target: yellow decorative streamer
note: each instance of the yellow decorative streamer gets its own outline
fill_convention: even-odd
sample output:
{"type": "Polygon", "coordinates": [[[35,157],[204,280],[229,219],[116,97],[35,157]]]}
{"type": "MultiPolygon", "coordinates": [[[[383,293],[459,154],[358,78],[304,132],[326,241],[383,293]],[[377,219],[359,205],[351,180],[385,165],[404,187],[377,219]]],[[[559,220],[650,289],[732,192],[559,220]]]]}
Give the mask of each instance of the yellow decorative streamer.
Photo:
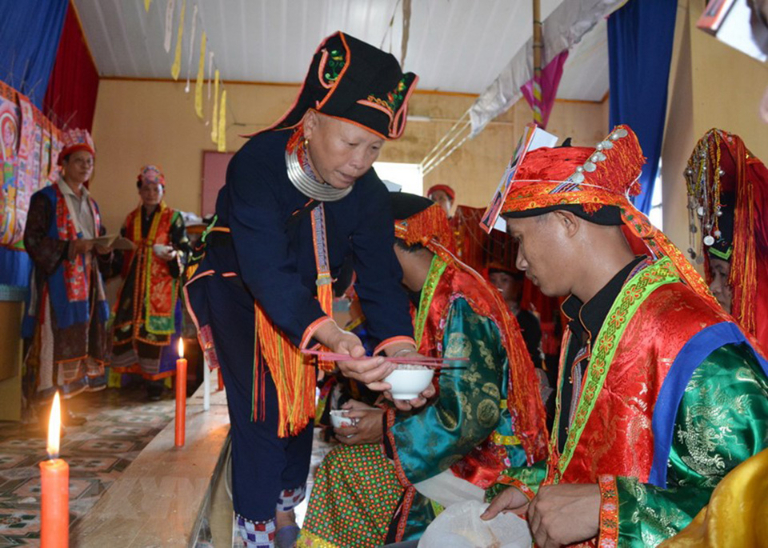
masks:
{"type": "Polygon", "coordinates": [[[219,117],[218,139],[217,148],[219,152],[226,152],[226,90],[223,90],[222,93],[219,117]]]}
{"type": "Polygon", "coordinates": [[[206,33],[203,31],[201,40],[199,65],[195,87],[195,110],[197,115],[201,120],[203,117],[203,98],[202,94],[204,78],[205,55],[206,51],[206,33]]]}
{"type": "Polygon", "coordinates": [[[144,3],[145,11],[149,12],[149,8],[151,4],[152,0],[144,0],[144,3]]]}
{"type": "Polygon", "coordinates": [[[175,53],[175,59],[171,69],[171,73],[174,80],[178,80],[180,71],[182,47],[182,40],[184,24],[186,4],[186,0],[183,0],[177,37],[175,53]]]}
{"type": "Polygon", "coordinates": [[[218,109],[219,83],[219,72],[218,68],[215,72],[214,95],[214,102],[212,120],[212,127],[211,138],[213,142],[218,145],[218,129],[219,124],[218,109]]]}

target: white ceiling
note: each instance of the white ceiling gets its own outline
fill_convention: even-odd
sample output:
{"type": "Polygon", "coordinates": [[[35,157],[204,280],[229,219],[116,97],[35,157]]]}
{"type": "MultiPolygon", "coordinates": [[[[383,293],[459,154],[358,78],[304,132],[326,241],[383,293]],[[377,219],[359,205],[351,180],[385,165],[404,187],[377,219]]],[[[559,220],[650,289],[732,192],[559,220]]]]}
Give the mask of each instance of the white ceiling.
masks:
{"type": "MultiPolygon", "coordinates": [[[[214,64],[224,80],[257,82],[298,83],[303,80],[312,54],[322,39],[339,29],[401,57],[402,5],[399,0],[187,0],[182,46],[181,80],[187,79],[193,6],[198,5],[197,27],[190,73],[192,80],[197,75],[201,30],[207,31],[208,51],[215,51],[214,64]]],[[[412,0],[410,32],[405,68],[420,75],[419,89],[480,94],[495,79],[506,64],[531,35],[532,8],[530,0],[412,0]]],[[[169,53],[163,48],[167,0],[152,0],[149,11],[145,13],[144,0],[74,0],[99,73],[105,77],[169,78],[173,61],[182,0],[175,0],[172,46],[169,53]]],[[[601,101],[608,90],[608,66],[605,22],[601,22],[571,51],[557,98],[601,101]]],[[[563,0],[541,0],[542,17],[546,18],[563,0]]]]}

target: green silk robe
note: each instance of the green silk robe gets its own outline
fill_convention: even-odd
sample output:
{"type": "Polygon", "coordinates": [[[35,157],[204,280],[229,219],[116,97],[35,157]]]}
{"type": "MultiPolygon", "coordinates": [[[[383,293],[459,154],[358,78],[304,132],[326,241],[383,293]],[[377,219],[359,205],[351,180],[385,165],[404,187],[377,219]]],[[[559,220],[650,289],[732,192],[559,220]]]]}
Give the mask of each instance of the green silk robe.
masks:
{"type": "MultiPolygon", "coordinates": [[[[742,342],[720,344],[717,338],[727,330],[738,334],[738,329],[720,312],[708,312],[699,306],[698,312],[696,329],[700,329],[695,338],[707,331],[718,333],[709,338],[709,346],[716,347],[698,362],[682,364],[693,371],[683,386],[679,404],[670,409],[671,441],[665,467],[665,486],[634,476],[607,473],[598,467],[595,473],[602,497],[599,536],[587,544],[609,547],[621,546],[634,547],[654,546],[685,528],[707,502],[714,488],[725,475],[739,464],[768,446],[768,380],[765,362],[741,335],[742,342]],[[705,328],[705,319],[713,324],[705,328]]],[[[692,302],[696,307],[701,304],[685,295],[686,290],[658,263],[629,281],[608,317],[618,318],[614,311],[623,299],[635,298],[645,305],[654,291],[667,291],[660,300],[667,303],[677,295],[683,295],[673,312],[689,313],[680,303],[692,302]],[[635,292],[636,282],[644,275],[651,278],[657,285],[644,294],[642,287],[635,292]]],[[[530,468],[515,468],[505,471],[499,482],[486,493],[491,499],[507,485],[514,485],[532,499],[541,483],[557,483],[558,474],[552,472],[557,459],[550,455],[550,463],[540,462],[530,468]]],[[[625,379],[605,373],[605,381],[595,398],[612,398],[614,413],[618,413],[621,406],[637,405],[638,398],[623,399],[620,383],[625,379]]],[[[653,399],[646,412],[649,419],[643,428],[647,431],[661,419],[654,412],[662,401],[653,399]]],[[[602,328],[593,348],[606,344],[606,330],[602,328]]],[[[562,482],[591,482],[583,473],[562,482]]],[[[655,327],[647,314],[641,327],[648,332],[655,327]]],[[[632,367],[654,368],[649,364],[638,359],[632,367]]],[[[637,444],[637,452],[649,451],[648,446],[637,444]]],[[[621,337],[611,342],[621,349],[621,337]]],[[[563,379],[562,375],[558,403],[559,410],[563,379]]],[[[604,447],[610,447],[612,440],[606,438],[604,447]]],[[[678,382],[686,376],[675,375],[678,382]]],[[[634,345],[631,352],[641,352],[634,345]]],[[[633,321],[630,313],[625,322],[633,321]]],[[[665,319],[671,311],[659,316],[665,319]]],[[[645,392],[655,388],[646,385],[645,392]]],[[[648,478],[648,469],[641,472],[648,478]]],[[[636,435],[626,431],[625,436],[636,435]]]]}
{"type": "MultiPolygon", "coordinates": [[[[388,458],[386,449],[374,445],[338,446],[326,456],[317,472],[299,546],[374,548],[385,543],[392,524],[393,515],[408,493],[411,503],[405,530],[401,532],[403,540],[418,538],[441,508],[402,483],[409,485],[437,475],[454,465],[495,433],[497,441],[511,443],[498,446],[508,465],[524,465],[526,457],[512,430],[509,412],[506,406],[508,365],[499,330],[493,321],[476,313],[465,299],[460,296],[452,300],[446,317],[442,340],[437,342],[444,358],[467,357],[469,361],[456,363],[468,369],[444,371],[439,377],[439,396],[434,403],[411,414],[387,412],[384,436],[392,458],[388,458]]],[[[446,265],[437,259],[431,272],[438,270],[438,278],[446,265]]]]}

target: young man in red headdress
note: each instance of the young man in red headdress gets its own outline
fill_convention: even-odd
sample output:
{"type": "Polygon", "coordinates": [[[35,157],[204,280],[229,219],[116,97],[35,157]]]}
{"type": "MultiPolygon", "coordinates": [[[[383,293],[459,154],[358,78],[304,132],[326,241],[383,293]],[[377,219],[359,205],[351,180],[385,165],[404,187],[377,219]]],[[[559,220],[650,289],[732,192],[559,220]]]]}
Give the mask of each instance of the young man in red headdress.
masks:
{"type": "MultiPolygon", "coordinates": [[[[227,168],[227,182],[217,197],[216,222],[206,237],[205,256],[186,287],[203,348],[209,352],[209,363],[221,363],[232,426],[233,502],[241,535],[249,546],[291,546],[299,533],[293,509],[304,498],[311,454],[313,417],[315,412],[315,360],[300,351],[322,345],[333,352],[361,359],[338,362],[342,372],[364,382],[378,382],[395,368],[385,357],[417,354],[406,299],[399,285],[400,269],[392,249],[392,227],[387,190],[372,167],[386,141],[399,138],[405,129],[408,100],[418,78],[413,73],[404,73],[394,56],[339,31],[322,42],[314,57],[294,107],[275,125],[253,136],[235,155],[227,168]],[[357,336],[340,328],[332,318],[332,283],[350,257],[357,277],[355,288],[380,356],[364,359],[365,350],[357,336]]],[[[372,388],[387,388],[381,382],[372,388]]],[[[325,369],[334,364],[319,363],[325,369]]]]}
{"type": "Polygon", "coordinates": [[[654,546],[686,526],[707,501],[716,485],[729,470],[768,446],[768,364],[745,332],[722,310],[701,279],[675,246],[629,203],[628,196],[638,192],[637,182],[644,159],[636,137],[626,126],[619,126],[595,148],[542,148],[528,153],[516,172],[503,208],[509,232],[519,243],[517,265],[547,296],[568,296],[562,309],[571,320],[564,336],[557,396],[557,409],[547,461],[531,469],[509,469],[488,495],[496,495],[484,517],[488,519],[504,509],[526,515],[537,545],[548,547],[581,543],[603,546],[654,546]],[[635,257],[622,230],[646,243],[648,255],[635,257]]]}
{"type": "Polygon", "coordinates": [[[178,339],[181,327],[180,295],[178,282],[189,245],[183,218],[180,212],[168,207],[164,200],[165,176],[154,164],[142,167],[136,183],[141,202],[127,217],[120,234],[136,246],[135,250],[117,254],[114,269],[120,271],[123,280],[115,306],[115,316],[113,324],[113,346],[111,368],[118,373],[138,373],[145,379],[148,398],[153,401],[160,400],[164,379],[174,374],[177,351],[175,343],[178,339]]]}
{"type": "Polygon", "coordinates": [[[442,207],[424,197],[403,193],[390,194],[395,222],[395,252],[403,271],[402,283],[417,304],[413,327],[421,354],[447,360],[455,368],[437,371],[438,396],[417,413],[402,413],[390,406],[372,410],[352,401],[344,405],[356,425],[336,429],[341,445],[325,457],[316,475],[309,507],[299,545],[303,546],[373,548],[389,542],[417,539],[435,516],[437,506],[447,506],[473,496],[481,501],[485,490],[508,465],[524,466],[544,457],[546,445],[545,413],[539,394],[539,383],[516,321],[509,313],[499,292],[451,253],[453,235],[442,207]],[[453,362],[450,358],[466,358],[466,362],[453,362]]]}
{"type": "MultiPolygon", "coordinates": [[[[96,202],[90,196],[86,183],[90,180],[94,167],[95,151],[92,139],[86,130],[69,130],[63,134],[64,147],[57,158],[62,171],[58,181],[32,195],[24,236],[25,247],[34,264],[29,301],[23,327],[23,336],[32,342],[26,357],[25,395],[30,403],[50,402],[55,392],[59,390],[65,399],[86,390],[97,390],[105,387],[104,368],[107,346],[106,324],[109,317],[101,269],[108,273],[111,251],[95,244],[94,239],[105,233],[96,202]]],[[[82,424],[85,420],[66,413],[63,424],[82,424]]]]}

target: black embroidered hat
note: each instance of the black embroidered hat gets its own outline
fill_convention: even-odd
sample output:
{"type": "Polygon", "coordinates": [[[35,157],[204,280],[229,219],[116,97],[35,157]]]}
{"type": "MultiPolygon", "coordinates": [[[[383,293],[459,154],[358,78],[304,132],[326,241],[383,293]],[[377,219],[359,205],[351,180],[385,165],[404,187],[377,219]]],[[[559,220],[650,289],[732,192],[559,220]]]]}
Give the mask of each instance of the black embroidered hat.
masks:
{"type": "Polygon", "coordinates": [[[407,103],[419,77],[412,73],[403,73],[397,59],[392,55],[342,32],[337,32],[324,40],[316,51],[297,99],[291,109],[269,129],[281,129],[296,127],[309,109],[359,125],[387,140],[396,139],[402,135],[406,123],[407,103]]]}

